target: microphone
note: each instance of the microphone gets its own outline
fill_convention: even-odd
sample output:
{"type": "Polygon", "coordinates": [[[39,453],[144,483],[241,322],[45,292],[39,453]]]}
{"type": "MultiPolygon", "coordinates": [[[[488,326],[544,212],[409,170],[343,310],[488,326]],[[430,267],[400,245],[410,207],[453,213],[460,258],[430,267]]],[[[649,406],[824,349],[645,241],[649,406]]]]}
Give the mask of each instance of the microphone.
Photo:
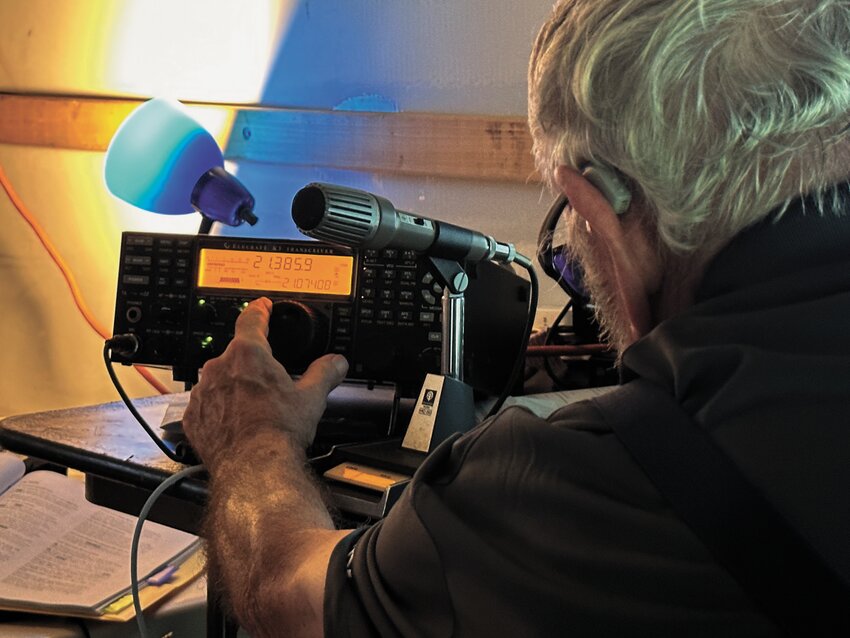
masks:
{"type": "Polygon", "coordinates": [[[388,246],[404,249],[410,249],[433,256],[464,262],[496,261],[503,263],[516,262],[527,267],[531,264],[530,260],[517,252],[513,244],[496,241],[493,237],[448,223],[430,219],[397,209],[387,199],[358,189],[316,182],[308,185],[296,193],[292,205],[292,218],[299,230],[306,236],[352,247],[380,249],[388,246]]]}

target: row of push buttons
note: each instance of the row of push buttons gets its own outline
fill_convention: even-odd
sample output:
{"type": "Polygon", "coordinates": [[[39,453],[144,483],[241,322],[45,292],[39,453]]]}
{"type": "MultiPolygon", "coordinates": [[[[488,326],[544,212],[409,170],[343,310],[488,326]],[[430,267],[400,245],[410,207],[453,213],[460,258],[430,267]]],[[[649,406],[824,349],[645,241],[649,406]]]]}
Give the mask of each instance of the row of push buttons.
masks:
{"type": "Polygon", "coordinates": [[[405,266],[415,267],[417,263],[417,252],[413,250],[392,248],[386,248],[382,249],[364,249],[364,256],[367,262],[374,262],[379,259],[385,262],[397,262],[405,266]]]}
{"type": "Polygon", "coordinates": [[[359,320],[365,324],[377,323],[382,326],[423,327],[427,329],[428,341],[435,343],[441,342],[440,318],[438,296],[442,294],[442,289],[431,274],[426,272],[420,279],[417,273],[418,260],[416,251],[389,248],[380,250],[365,250],[364,255],[366,263],[361,270],[361,279],[359,320]]]}
{"type": "Polygon", "coordinates": [[[144,235],[127,235],[125,239],[124,261],[122,267],[122,283],[133,286],[149,286],[152,280],[160,287],[174,286],[180,288],[186,288],[189,284],[189,271],[191,267],[191,238],[156,238],[144,235]]]}
{"type": "Polygon", "coordinates": [[[335,315],[334,320],[334,333],[332,341],[332,351],[339,354],[348,354],[352,343],[352,308],[347,305],[336,305],[334,308],[335,315]]]}
{"type": "Polygon", "coordinates": [[[160,344],[160,350],[173,349],[172,336],[182,332],[181,328],[185,321],[185,310],[190,282],[192,239],[128,234],[124,238],[123,262],[121,266],[121,282],[125,307],[124,316],[129,324],[143,326],[148,337],[155,335],[154,341],[160,344]]]}

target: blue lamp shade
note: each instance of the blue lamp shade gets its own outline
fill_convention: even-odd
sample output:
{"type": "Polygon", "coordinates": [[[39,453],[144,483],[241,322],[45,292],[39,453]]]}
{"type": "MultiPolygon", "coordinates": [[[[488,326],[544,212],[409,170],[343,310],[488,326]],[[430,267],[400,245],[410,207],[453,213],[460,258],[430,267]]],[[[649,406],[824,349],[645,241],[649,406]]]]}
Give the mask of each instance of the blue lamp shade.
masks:
{"type": "Polygon", "coordinates": [[[244,221],[257,222],[253,212],[254,200],[245,187],[223,168],[223,155],[213,137],[174,100],[155,98],[142,104],[120,125],[108,148],[105,161],[105,181],[110,192],[119,198],[142,209],[160,214],[177,215],[199,211],[209,219],[236,226],[244,221]]]}

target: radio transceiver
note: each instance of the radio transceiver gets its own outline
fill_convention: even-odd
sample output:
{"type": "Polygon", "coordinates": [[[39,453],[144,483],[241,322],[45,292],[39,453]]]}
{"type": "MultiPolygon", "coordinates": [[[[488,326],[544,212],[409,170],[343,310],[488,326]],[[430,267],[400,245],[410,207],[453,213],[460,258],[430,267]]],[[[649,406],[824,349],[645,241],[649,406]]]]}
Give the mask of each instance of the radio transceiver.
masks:
{"type": "MultiPolygon", "coordinates": [[[[113,334],[133,333],[139,338],[139,350],[130,356],[112,352],[113,362],[171,368],[174,380],[194,383],[204,362],[221,354],[231,339],[236,318],[249,301],[263,295],[274,302],[268,337],[274,355],[290,373],[300,374],[313,359],[329,351],[343,354],[349,361],[349,378],[396,385],[403,397],[416,395],[426,373],[439,373],[441,346],[441,288],[429,259],[414,251],[386,248],[380,250],[352,249],[311,240],[246,239],[206,235],[185,235],[124,232],[122,240],[113,334]]],[[[529,283],[506,267],[487,262],[472,266],[466,295],[465,380],[478,391],[497,394],[505,388],[520,348],[528,310],[529,283]]]]}

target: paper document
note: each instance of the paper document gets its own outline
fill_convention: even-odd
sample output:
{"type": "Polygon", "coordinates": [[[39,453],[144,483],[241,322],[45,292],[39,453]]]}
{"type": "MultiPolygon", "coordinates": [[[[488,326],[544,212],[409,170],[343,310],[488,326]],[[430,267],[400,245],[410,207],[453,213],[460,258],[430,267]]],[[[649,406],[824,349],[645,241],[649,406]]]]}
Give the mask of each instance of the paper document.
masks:
{"type": "MultiPolygon", "coordinates": [[[[569,404],[593,398],[605,394],[618,386],[603,386],[597,387],[536,394],[516,397],[508,397],[501,410],[511,406],[522,406],[541,418],[546,418],[559,409],[569,404]]],[[[488,412],[494,401],[488,401],[476,408],[477,416],[481,419],[488,412]]]]}
{"type": "MultiPolygon", "coordinates": [[[[38,471],[25,475],[0,496],[0,606],[38,610],[95,613],[113,599],[129,590],[130,549],[136,517],[86,502],[83,483],[54,472],[38,471]]],[[[142,532],[139,556],[139,575],[141,579],[171,564],[179,565],[196,549],[199,542],[196,536],[147,521],[142,532]]]]}

